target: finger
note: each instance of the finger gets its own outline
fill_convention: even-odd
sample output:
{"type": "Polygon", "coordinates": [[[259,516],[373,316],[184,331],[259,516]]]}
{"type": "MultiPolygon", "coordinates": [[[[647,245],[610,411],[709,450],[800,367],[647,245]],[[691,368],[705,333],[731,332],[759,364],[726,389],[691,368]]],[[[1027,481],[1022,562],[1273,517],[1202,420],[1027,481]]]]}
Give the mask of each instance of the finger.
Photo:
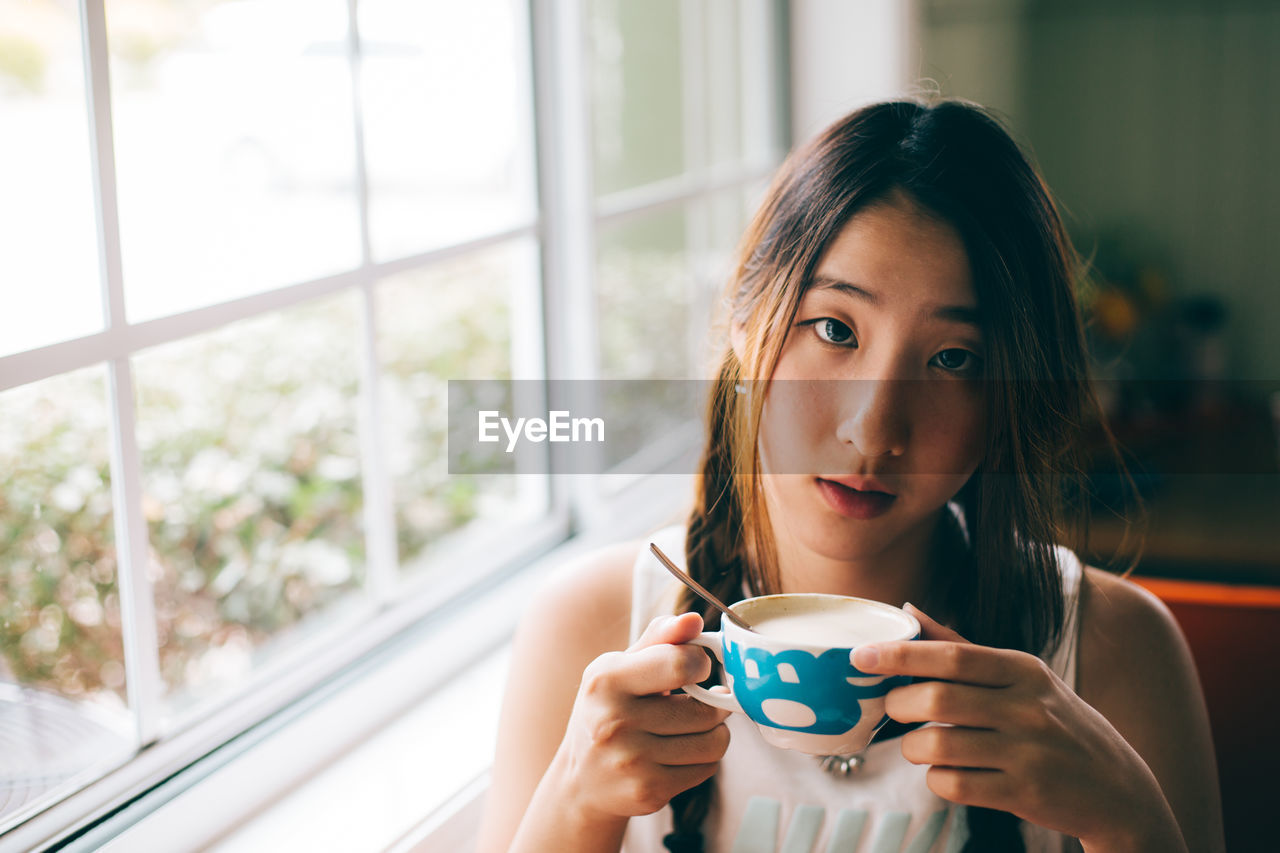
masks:
{"type": "Polygon", "coordinates": [[[627,650],[632,651],[658,644],[680,644],[685,643],[697,636],[703,629],[702,617],[694,611],[678,615],[658,617],[652,620],[641,635],[627,650]]]}
{"type": "Polygon", "coordinates": [[[636,815],[653,813],[663,808],[676,795],[710,778],[720,768],[717,761],[695,764],[664,766],[650,761],[647,756],[629,756],[619,765],[626,769],[625,778],[618,781],[630,785],[631,804],[636,810],[627,813],[636,815]]]}
{"type": "Polygon", "coordinates": [[[707,678],[710,674],[711,664],[704,650],[697,646],[664,644],[644,647],[623,653],[611,653],[603,656],[592,663],[584,674],[583,685],[588,694],[595,693],[624,698],[661,694],[707,678]]]}
{"type": "Polygon", "coordinates": [[[678,793],[693,787],[714,775],[720,767],[718,760],[706,763],[682,765],[672,765],[664,768],[666,772],[674,783],[678,793]]]}
{"type": "Polygon", "coordinates": [[[935,678],[994,687],[1010,686],[1017,679],[1011,652],[973,644],[948,641],[919,640],[874,644],[857,649],[853,661],[855,667],[864,672],[903,675],[925,678],[935,678]]]}
{"type": "Polygon", "coordinates": [[[1000,758],[1008,752],[1003,734],[990,730],[953,726],[928,726],[910,732],[903,736],[901,747],[903,757],[912,764],[971,769],[1003,769],[1000,758]]]}
{"type": "Polygon", "coordinates": [[[922,639],[929,640],[942,640],[965,643],[969,642],[961,635],[952,629],[937,622],[914,605],[908,602],[902,608],[912,615],[920,622],[922,630],[922,639]]]}
{"type": "Polygon", "coordinates": [[[634,700],[631,713],[637,727],[642,730],[657,735],[678,735],[705,732],[714,728],[726,719],[730,712],[701,702],[688,695],[644,696],[634,700]]]}
{"type": "Polygon", "coordinates": [[[722,724],[706,732],[691,734],[664,736],[651,736],[645,740],[647,756],[656,763],[666,766],[686,766],[720,761],[729,745],[730,735],[728,727],[722,724]]]}
{"type": "Polygon", "coordinates": [[[1003,771],[984,769],[968,769],[934,766],[927,771],[926,782],[929,788],[941,797],[955,803],[986,808],[1001,808],[1005,811],[1014,794],[1012,777],[1003,771]]]}
{"type": "Polygon", "coordinates": [[[979,728],[996,728],[1004,721],[1000,715],[997,688],[935,680],[917,682],[890,690],[885,699],[885,713],[896,721],[904,723],[933,722],[979,728]]]}

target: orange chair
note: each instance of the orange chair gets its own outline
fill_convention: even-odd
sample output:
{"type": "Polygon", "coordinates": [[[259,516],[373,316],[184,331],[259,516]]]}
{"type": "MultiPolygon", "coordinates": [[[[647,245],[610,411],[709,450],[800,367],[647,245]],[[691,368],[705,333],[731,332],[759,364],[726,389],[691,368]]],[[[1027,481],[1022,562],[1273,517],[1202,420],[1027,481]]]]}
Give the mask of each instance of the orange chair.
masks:
{"type": "Polygon", "coordinates": [[[1189,642],[1206,698],[1218,764],[1228,852],[1237,853],[1279,850],[1273,813],[1280,788],[1280,720],[1276,719],[1280,706],[1280,588],[1230,585],[1195,581],[1170,580],[1133,576],[1132,580],[1154,593],[1169,606],[1189,642]]]}

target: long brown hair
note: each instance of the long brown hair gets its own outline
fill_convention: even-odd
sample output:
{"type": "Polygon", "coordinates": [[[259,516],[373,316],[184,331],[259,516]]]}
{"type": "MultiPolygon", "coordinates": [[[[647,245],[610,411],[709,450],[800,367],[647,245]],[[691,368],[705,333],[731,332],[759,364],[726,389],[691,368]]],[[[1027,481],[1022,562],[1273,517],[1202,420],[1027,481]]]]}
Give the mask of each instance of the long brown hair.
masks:
{"type": "MultiPolygon", "coordinates": [[[[686,553],[690,574],[725,600],[738,600],[743,581],[755,595],[778,591],[776,553],[759,478],[758,438],[765,394],[740,394],[743,385],[768,384],[803,296],[828,245],[855,213],[897,191],[955,227],[965,243],[981,312],[985,345],[986,448],[981,466],[954,498],[964,530],[947,556],[948,567],[935,578],[934,601],[973,642],[1037,653],[1052,651],[1060,641],[1065,617],[1061,578],[1054,547],[1067,531],[1088,523],[1080,501],[1069,497],[1087,494],[1080,437],[1087,426],[1103,422],[1089,379],[1085,341],[1073,287],[1081,270],[1052,197],[1034,167],[1000,124],[982,109],[968,103],[896,101],[867,106],[838,121],[786,159],[740,244],[737,266],[724,294],[730,322],[745,331],[741,358],[725,342],[708,403],[708,433],[694,506],[688,520],[686,553]]],[[[970,810],[973,849],[1020,849],[1015,822],[1009,815],[970,810]]],[[[673,843],[696,836],[709,807],[710,780],[673,800],[677,829],[673,843]]],[[[701,610],[711,624],[718,616],[687,592],[678,607],[701,610]]]]}

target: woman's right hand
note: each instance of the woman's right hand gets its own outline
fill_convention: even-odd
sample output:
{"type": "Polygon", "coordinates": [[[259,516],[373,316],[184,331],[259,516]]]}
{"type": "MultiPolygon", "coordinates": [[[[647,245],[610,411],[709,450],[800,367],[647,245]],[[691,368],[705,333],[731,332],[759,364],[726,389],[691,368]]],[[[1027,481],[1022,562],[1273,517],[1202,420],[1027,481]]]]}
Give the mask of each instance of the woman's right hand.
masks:
{"type": "Polygon", "coordinates": [[[729,743],[729,733],[724,721],[729,713],[672,691],[710,676],[710,659],[701,647],[684,645],[702,630],[702,618],[696,613],[656,618],[629,649],[597,656],[585,669],[561,745],[551,766],[564,783],[563,791],[585,819],[606,820],[655,813],[673,797],[712,776],[729,743]]]}

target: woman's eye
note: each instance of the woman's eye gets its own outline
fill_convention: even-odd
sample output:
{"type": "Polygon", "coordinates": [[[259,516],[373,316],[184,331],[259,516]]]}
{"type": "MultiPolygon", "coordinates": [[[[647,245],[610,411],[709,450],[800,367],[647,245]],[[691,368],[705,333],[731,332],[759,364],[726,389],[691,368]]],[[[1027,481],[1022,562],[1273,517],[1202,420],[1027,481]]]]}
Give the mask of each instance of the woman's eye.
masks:
{"type": "Polygon", "coordinates": [[[813,322],[815,330],[820,339],[828,343],[844,346],[850,345],[853,339],[852,329],[845,324],[832,318],[821,318],[813,322]]]}
{"type": "Polygon", "coordinates": [[[951,348],[939,352],[934,358],[940,367],[952,372],[963,373],[971,373],[975,372],[981,360],[970,351],[957,348],[951,348]]]}

